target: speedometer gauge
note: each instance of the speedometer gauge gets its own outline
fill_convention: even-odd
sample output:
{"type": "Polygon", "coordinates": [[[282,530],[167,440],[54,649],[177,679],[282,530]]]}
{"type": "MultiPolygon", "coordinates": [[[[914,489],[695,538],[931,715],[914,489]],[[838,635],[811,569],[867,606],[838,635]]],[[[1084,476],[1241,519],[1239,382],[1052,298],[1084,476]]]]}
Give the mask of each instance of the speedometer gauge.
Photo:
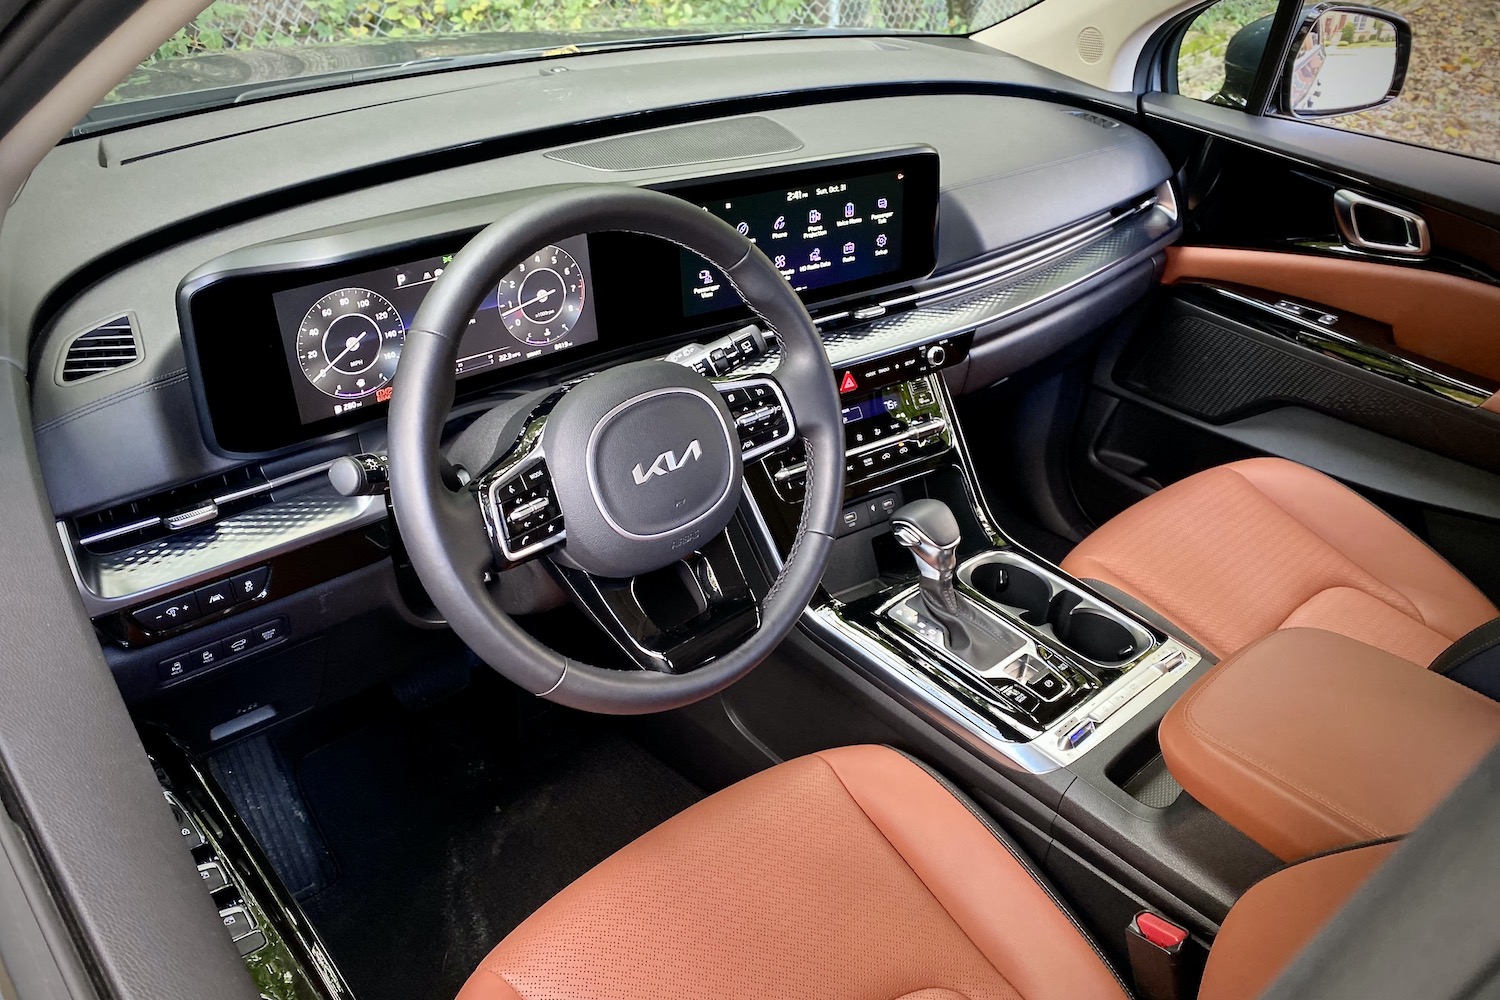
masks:
{"type": "Polygon", "coordinates": [[[568,252],[554,245],[549,245],[527,259],[498,282],[497,306],[506,329],[513,337],[525,344],[536,346],[550,345],[565,339],[582,314],[585,298],[585,283],[581,268],[568,252]]]}
{"type": "Polygon", "coordinates": [[[358,399],[373,393],[390,383],[395,372],[406,329],[397,310],[386,298],[366,288],[350,287],[331,292],[319,299],[307,312],[298,331],[296,346],[301,368],[312,385],[329,396],[341,399],[358,399]]]}

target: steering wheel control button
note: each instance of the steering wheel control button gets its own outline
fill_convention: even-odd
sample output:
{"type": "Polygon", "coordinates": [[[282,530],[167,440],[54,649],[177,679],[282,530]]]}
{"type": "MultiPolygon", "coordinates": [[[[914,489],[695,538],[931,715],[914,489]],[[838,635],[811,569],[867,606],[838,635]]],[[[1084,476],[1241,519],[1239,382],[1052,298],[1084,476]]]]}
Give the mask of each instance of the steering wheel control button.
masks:
{"type": "Polygon", "coordinates": [[[231,588],[236,603],[245,603],[256,599],[264,595],[268,587],[271,571],[269,566],[257,568],[248,572],[237,575],[231,579],[231,588]]]}
{"type": "Polygon", "coordinates": [[[146,630],[152,632],[166,631],[196,620],[202,615],[195,594],[187,592],[131,613],[134,620],[146,630]]]}
{"type": "Polygon", "coordinates": [[[721,384],[717,387],[733,418],[743,461],[753,461],[774,449],[790,442],[793,436],[788,407],[777,384],[768,379],[754,379],[741,382],[721,384]]]}
{"type": "Polygon", "coordinates": [[[517,562],[554,544],[563,537],[563,519],[551,478],[544,460],[536,459],[521,465],[490,487],[491,502],[499,517],[493,517],[503,555],[508,561],[517,562]]]}

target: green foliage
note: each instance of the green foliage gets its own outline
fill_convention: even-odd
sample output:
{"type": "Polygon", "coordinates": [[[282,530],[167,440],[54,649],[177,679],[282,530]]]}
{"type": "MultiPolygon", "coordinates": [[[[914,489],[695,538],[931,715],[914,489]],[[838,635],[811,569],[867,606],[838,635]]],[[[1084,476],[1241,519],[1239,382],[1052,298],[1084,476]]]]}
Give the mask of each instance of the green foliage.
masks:
{"type": "Polygon", "coordinates": [[[1219,92],[1225,81],[1224,60],[1228,43],[1239,30],[1252,22],[1276,11],[1276,0],[1221,0],[1199,14],[1183,37],[1178,56],[1178,90],[1186,96],[1206,101],[1219,92]]]}

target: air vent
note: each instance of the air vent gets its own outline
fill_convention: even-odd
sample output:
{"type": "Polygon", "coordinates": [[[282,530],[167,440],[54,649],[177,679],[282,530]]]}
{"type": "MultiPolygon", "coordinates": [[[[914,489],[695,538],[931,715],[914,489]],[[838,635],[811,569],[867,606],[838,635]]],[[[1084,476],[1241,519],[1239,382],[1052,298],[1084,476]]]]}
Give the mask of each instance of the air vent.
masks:
{"type": "Polygon", "coordinates": [[[264,503],[275,482],[267,478],[259,466],[246,466],[75,518],[74,529],[81,545],[94,554],[118,551],[218,517],[264,503]],[[203,511],[211,511],[208,517],[201,517],[203,511]]]}
{"type": "Polygon", "coordinates": [[[1120,122],[1099,115],[1084,111],[1070,111],[1069,114],[1073,116],[1103,128],[1112,129],[1120,127],[1120,122]]]}
{"type": "Polygon", "coordinates": [[[133,316],[126,314],[78,335],[69,344],[64,355],[57,379],[60,384],[67,384],[87,380],[136,363],[140,360],[141,353],[133,316]]]}
{"type": "Polygon", "coordinates": [[[1077,38],[1077,51],[1081,60],[1090,65],[1097,64],[1103,58],[1105,41],[1102,31],[1095,26],[1088,26],[1081,30],[1077,38]]]}

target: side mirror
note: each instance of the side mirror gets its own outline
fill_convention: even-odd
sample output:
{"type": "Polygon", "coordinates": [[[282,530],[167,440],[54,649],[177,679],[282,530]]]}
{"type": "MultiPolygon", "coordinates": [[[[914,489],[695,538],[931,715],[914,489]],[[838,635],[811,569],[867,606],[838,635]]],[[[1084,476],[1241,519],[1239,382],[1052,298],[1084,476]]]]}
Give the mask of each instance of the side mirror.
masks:
{"type": "Polygon", "coordinates": [[[1282,111],[1295,118],[1306,119],[1346,114],[1385,105],[1397,97],[1404,82],[1411,51],[1411,30],[1406,20],[1395,14],[1369,7],[1317,3],[1306,10],[1294,38],[1292,58],[1284,73],[1281,91],[1282,111]]]}

